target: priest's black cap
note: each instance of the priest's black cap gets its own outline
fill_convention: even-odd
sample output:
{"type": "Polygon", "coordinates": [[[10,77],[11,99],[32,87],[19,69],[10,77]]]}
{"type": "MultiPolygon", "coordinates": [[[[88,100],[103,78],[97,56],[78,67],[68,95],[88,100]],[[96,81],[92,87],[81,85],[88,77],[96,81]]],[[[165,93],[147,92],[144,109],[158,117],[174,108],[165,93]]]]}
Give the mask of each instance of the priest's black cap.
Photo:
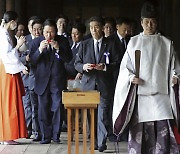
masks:
{"type": "Polygon", "coordinates": [[[157,13],[155,7],[151,2],[148,1],[144,3],[141,9],[141,18],[157,18],[157,13]]]}

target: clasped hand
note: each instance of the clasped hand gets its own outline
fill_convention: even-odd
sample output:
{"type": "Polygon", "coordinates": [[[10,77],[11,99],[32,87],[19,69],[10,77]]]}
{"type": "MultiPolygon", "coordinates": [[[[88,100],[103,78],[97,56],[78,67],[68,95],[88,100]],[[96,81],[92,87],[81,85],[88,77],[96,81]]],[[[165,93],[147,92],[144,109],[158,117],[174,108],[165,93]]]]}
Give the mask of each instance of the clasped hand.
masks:
{"type": "Polygon", "coordinates": [[[23,72],[23,74],[27,75],[29,72],[28,68],[26,66],[25,69],[21,72],[23,72]]]}
{"type": "Polygon", "coordinates": [[[144,81],[142,79],[135,77],[134,76],[131,82],[134,84],[141,85],[142,85],[144,81]]]}
{"type": "Polygon", "coordinates": [[[96,69],[94,70],[99,70],[99,71],[104,69],[105,65],[105,64],[102,63],[98,64],[92,64],[88,63],[83,65],[83,70],[87,72],[89,72],[91,70],[96,69]]]}
{"type": "Polygon", "coordinates": [[[172,79],[172,84],[174,84],[174,85],[178,83],[178,78],[175,76],[173,76],[172,79]]]}
{"type": "Polygon", "coordinates": [[[17,38],[17,43],[16,48],[19,49],[23,44],[24,42],[25,44],[25,36],[21,36],[18,40],[17,38]]]}
{"type": "Polygon", "coordinates": [[[53,40],[50,41],[46,40],[42,40],[44,41],[41,41],[39,49],[42,51],[46,48],[49,46],[47,45],[52,45],[50,46],[57,50],[59,50],[59,45],[57,41],[53,40]]]}

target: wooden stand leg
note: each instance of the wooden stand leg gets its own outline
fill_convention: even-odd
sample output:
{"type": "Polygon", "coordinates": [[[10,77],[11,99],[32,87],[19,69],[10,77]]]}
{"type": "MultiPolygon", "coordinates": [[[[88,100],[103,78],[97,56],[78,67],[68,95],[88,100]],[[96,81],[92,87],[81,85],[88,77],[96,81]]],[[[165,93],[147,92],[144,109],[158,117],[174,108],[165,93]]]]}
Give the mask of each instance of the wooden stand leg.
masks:
{"type": "Polygon", "coordinates": [[[75,153],[78,154],[79,154],[79,109],[75,109],[75,153]]]}
{"type": "Polygon", "coordinates": [[[75,113],[74,109],[71,109],[71,142],[73,142],[74,135],[75,123],[75,113]]]}
{"type": "Polygon", "coordinates": [[[83,154],[86,154],[87,152],[87,140],[86,142],[87,138],[87,124],[86,126],[87,120],[87,109],[82,109],[83,113],[83,154]]]}
{"type": "Polygon", "coordinates": [[[67,108],[68,122],[68,154],[71,154],[71,132],[72,134],[71,130],[72,132],[71,127],[71,109],[69,108],[67,108]]]}
{"type": "Polygon", "coordinates": [[[91,132],[90,134],[91,138],[90,140],[91,146],[91,154],[94,154],[94,108],[92,108],[90,109],[91,115],[91,130],[90,128],[91,132]]]}

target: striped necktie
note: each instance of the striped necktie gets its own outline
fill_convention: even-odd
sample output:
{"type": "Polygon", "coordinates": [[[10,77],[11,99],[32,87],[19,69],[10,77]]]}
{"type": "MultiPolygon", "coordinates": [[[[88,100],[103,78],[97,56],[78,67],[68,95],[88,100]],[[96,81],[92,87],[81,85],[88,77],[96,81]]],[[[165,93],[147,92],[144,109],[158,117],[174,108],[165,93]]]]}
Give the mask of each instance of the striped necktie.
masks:
{"type": "Polygon", "coordinates": [[[96,63],[98,63],[99,57],[99,42],[98,41],[96,42],[95,51],[96,63]]]}
{"type": "Polygon", "coordinates": [[[72,50],[73,53],[75,51],[77,47],[77,43],[75,43],[71,50],[72,50]]]}

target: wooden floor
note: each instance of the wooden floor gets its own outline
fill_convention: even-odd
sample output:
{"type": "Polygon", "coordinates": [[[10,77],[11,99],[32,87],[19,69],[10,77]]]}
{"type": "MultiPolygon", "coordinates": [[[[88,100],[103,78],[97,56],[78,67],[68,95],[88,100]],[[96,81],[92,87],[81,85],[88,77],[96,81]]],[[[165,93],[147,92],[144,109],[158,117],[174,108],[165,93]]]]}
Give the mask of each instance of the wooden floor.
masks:
{"type": "MultiPolygon", "coordinates": [[[[61,139],[61,143],[59,144],[52,143],[50,144],[43,145],[38,142],[32,142],[32,139],[21,139],[15,140],[21,143],[20,145],[0,145],[0,154],[67,154],[67,133],[65,132],[63,132],[60,139],[61,139]]],[[[109,142],[108,140],[107,144],[108,148],[103,152],[106,153],[111,154],[115,154],[115,147],[113,142],[109,142]]],[[[127,142],[120,142],[119,146],[120,150],[119,154],[127,154],[127,142]]],[[[82,146],[81,135],[80,137],[80,146],[79,148],[80,154],[84,154],[82,152],[82,146]]],[[[72,154],[75,154],[75,145],[74,147],[75,142],[73,142],[72,145],[72,154]]],[[[95,153],[96,154],[103,154],[96,150],[95,153]]],[[[90,151],[88,146],[87,154],[90,154],[90,151]]],[[[87,139],[88,144],[89,146],[89,142],[87,139]]]]}

